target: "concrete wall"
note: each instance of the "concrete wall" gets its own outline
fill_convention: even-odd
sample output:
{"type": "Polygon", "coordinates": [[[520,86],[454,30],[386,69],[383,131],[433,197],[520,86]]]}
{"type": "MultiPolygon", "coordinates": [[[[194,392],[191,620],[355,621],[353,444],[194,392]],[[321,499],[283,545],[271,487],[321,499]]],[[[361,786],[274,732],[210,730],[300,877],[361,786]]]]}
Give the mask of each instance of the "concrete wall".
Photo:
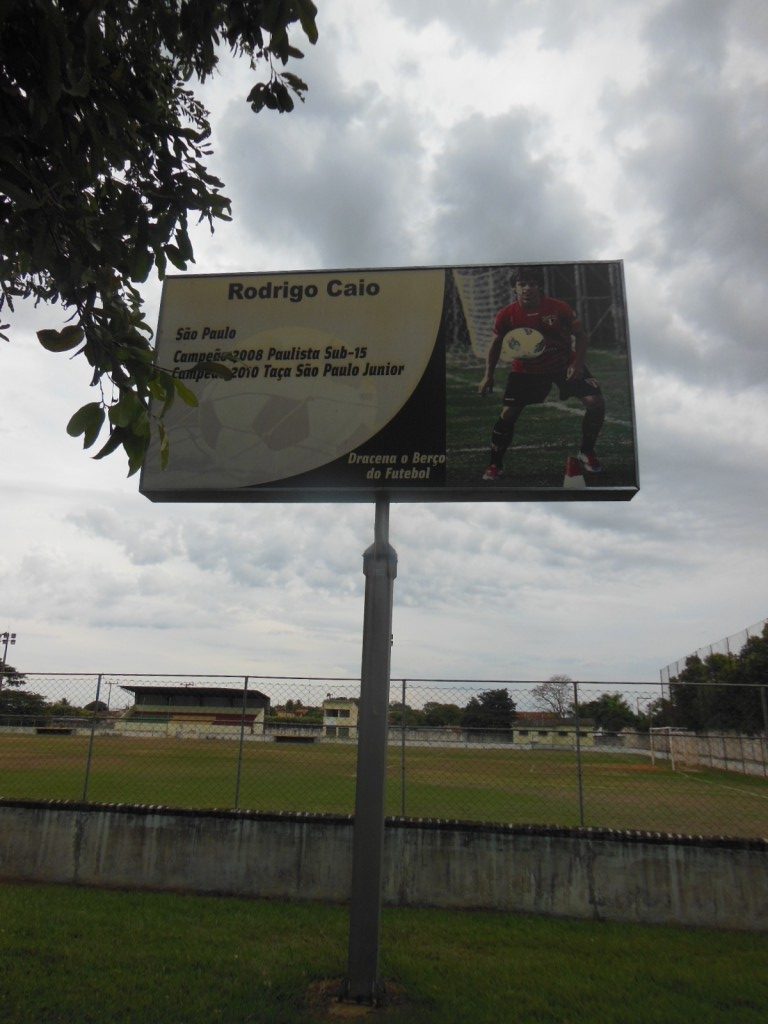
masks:
{"type": "MultiPolygon", "coordinates": [[[[559,729],[555,726],[542,728],[525,726],[521,729],[515,724],[510,730],[495,730],[467,729],[456,727],[407,726],[404,731],[400,725],[390,725],[388,732],[388,741],[390,745],[400,744],[405,740],[406,745],[424,746],[437,745],[442,746],[473,747],[482,745],[494,747],[500,746],[528,750],[534,748],[575,750],[576,738],[573,728],[559,729]]],[[[591,729],[582,731],[579,744],[584,748],[595,746],[595,735],[591,729]]]]}
{"type": "MultiPolygon", "coordinates": [[[[488,909],[596,919],[761,930],[768,928],[768,840],[743,841],[589,829],[548,829],[389,818],[385,838],[384,901],[399,905],[488,909]]],[[[349,816],[185,811],[156,807],[0,800],[0,879],[145,889],[189,891],[254,897],[346,901],[351,879],[352,825],[349,816]]]]}
{"type": "MultiPolygon", "coordinates": [[[[116,735],[181,739],[226,739],[239,740],[241,725],[239,721],[227,723],[213,721],[213,716],[206,718],[201,715],[197,721],[189,714],[178,713],[174,711],[166,721],[154,722],[140,718],[125,717],[108,723],[111,733],[116,735]]],[[[244,732],[246,736],[264,735],[264,712],[262,708],[251,720],[246,721],[244,732]]]]}
{"type": "Polygon", "coordinates": [[[667,731],[659,727],[648,736],[647,747],[654,757],[661,757],[672,763],[676,769],[684,770],[688,767],[702,767],[768,777],[768,743],[763,735],[750,736],[733,732],[701,733],[680,729],[667,731]]]}

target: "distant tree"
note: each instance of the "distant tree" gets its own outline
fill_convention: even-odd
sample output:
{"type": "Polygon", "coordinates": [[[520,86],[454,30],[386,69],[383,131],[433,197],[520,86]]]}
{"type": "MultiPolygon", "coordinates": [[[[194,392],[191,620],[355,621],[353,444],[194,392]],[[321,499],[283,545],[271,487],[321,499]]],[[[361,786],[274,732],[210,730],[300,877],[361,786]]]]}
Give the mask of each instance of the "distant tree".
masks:
{"type": "Polygon", "coordinates": [[[109,709],[108,704],[100,700],[94,700],[84,705],[82,709],[90,713],[102,714],[108,712],[109,709]]]}
{"type": "Polygon", "coordinates": [[[636,716],[636,729],[641,732],[648,732],[651,727],[655,728],[674,725],[674,708],[670,701],[663,697],[652,700],[647,700],[644,707],[639,710],[636,716]]]}
{"type": "Polygon", "coordinates": [[[423,710],[423,724],[430,727],[443,727],[459,725],[461,721],[463,712],[459,706],[453,703],[425,702],[423,710]]]}
{"type": "Polygon", "coordinates": [[[763,627],[760,636],[749,637],[739,653],[739,659],[741,663],[745,681],[768,686],[768,622],[763,627]]]}
{"type": "Polygon", "coordinates": [[[727,654],[713,653],[702,659],[697,655],[686,657],[685,668],[678,675],[670,680],[669,695],[674,725],[696,731],[718,730],[757,733],[766,728],[761,689],[768,681],[768,627],[764,627],[762,635],[748,638],[740,652],[727,654]]]}
{"type": "Polygon", "coordinates": [[[307,725],[320,725],[323,721],[323,717],[322,708],[318,707],[308,707],[304,716],[303,714],[301,721],[307,725]]]}
{"type": "Polygon", "coordinates": [[[47,704],[46,710],[46,714],[51,717],[71,718],[86,717],[91,717],[92,713],[87,709],[71,704],[65,697],[58,701],[47,704]]]}
{"type": "MultiPolygon", "coordinates": [[[[184,385],[154,363],[137,284],[146,280],[154,267],[162,279],[168,263],[183,271],[194,260],[188,221],[230,220],[230,201],[221,191],[223,183],[209,173],[203,160],[211,154],[209,114],[189,86],[214,74],[224,48],[266,73],[246,96],[252,110],[290,111],[308,86],[284,66],[302,55],[288,37],[297,22],[312,44],[317,38],[316,9],[312,0],[4,0],[0,8],[0,312],[19,298],[62,305],[68,326],[39,332],[38,339],[47,350],[85,356],[97,397],[74,413],[66,429],[90,448],[106,426],[110,432],[96,459],[123,447],[131,474],[143,463],[153,426],[160,431],[162,461],[168,457],[161,417],[177,395],[194,406],[196,399],[184,385]],[[162,411],[156,423],[149,416],[150,396],[159,401],[162,411]]],[[[223,365],[216,372],[232,375],[223,365]]]]}
{"type": "Polygon", "coordinates": [[[18,687],[24,685],[26,681],[26,677],[13,666],[9,664],[4,664],[0,659],[0,689],[7,687],[18,687]]]}
{"type": "Polygon", "coordinates": [[[720,661],[723,656],[718,655],[716,660],[708,664],[710,657],[706,662],[697,655],[687,657],[685,668],[674,681],[670,680],[669,697],[673,710],[674,726],[698,731],[704,730],[711,726],[714,715],[715,691],[711,685],[714,681],[714,675],[718,674],[722,677],[725,667],[720,661]]]}
{"type": "Polygon", "coordinates": [[[506,688],[485,691],[470,699],[464,709],[460,722],[462,726],[469,728],[504,729],[511,727],[516,715],[516,705],[510,696],[508,690],[506,688]]]}
{"type": "Polygon", "coordinates": [[[17,719],[21,716],[44,716],[47,706],[47,700],[41,695],[22,689],[26,682],[26,676],[13,666],[7,663],[0,671],[0,717],[17,719]]]}
{"type": "Polygon", "coordinates": [[[618,732],[629,726],[636,726],[637,718],[629,704],[622,694],[618,692],[604,693],[594,700],[579,703],[579,717],[592,719],[596,727],[609,732],[618,732]]]}
{"type": "Polygon", "coordinates": [[[48,703],[42,695],[24,690],[17,690],[3,689],[0,693],[0,718],[35,715],[43,717],[47,714],[48,703]]]}
{"type": "Polygon", "coordinates": [[[422,712],[413,708],[407,704],[404,707],[401,701],[392,701],[389,705],[388,721],[391,726],[400,726],[404,724],[407,726],[415,726],[422,723],[422,712]]]}
{"type": "Polygon", "coordinates": [[[573,696],[573,681],[568,675],[554,675],[544,682],[532,688],[531,693],[539,709],[549,711],[563,718],[567,717],[571,712],[573,696]]]}
{"type": "Polygon", "coordinates": [[[748,708],[748,722],[747,727],[751,732],[768,731],[768,658],[768,623],[765,624],[760,636],[749,637],[739,654],[741,682],[750,685],[744,700],[748,708]]]}

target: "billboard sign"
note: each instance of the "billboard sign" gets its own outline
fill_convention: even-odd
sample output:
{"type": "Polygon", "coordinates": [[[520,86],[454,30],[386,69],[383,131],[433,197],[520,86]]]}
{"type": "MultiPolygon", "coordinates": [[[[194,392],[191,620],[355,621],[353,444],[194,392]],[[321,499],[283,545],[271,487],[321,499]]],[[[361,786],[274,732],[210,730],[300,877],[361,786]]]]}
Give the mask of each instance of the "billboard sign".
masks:
{"type": "Polygon", "coordinates": [[[151,447],[142,472],[140,490],[156,501],[364,501],[386,496],[395,501],[629,499],[638,489],[632,386],[622,267],[620,262],[519,265],[175,276],[164,280],[155,359],[196,394],[197,407],[177,400],[164,419],[171,445],[168,466],[161,469],[158,445],[151,447]],[[221,362],[233,372],[230,380],[205,371],[206,361],[221,362]]]}

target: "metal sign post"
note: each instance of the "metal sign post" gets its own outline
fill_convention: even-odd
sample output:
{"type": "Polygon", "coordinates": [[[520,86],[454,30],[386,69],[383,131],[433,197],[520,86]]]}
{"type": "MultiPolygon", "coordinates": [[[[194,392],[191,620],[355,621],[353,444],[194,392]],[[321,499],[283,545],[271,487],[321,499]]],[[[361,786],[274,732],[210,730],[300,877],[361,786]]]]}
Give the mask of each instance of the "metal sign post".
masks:
{"type": "Polygon", "coordinates": [[[378,974],[384,830],[384,809],[387,751],[393,592],[397,568],[397,554],[389,543],[389,499],[376,500],[374,543],[363,554],[363,571],[366,578],[359,718],[355,814],[353,840],[353,864],[349,940],[348,974],[345,980],[343,997],[360,1002],[378,1003],[383,992],[378,974]]]}

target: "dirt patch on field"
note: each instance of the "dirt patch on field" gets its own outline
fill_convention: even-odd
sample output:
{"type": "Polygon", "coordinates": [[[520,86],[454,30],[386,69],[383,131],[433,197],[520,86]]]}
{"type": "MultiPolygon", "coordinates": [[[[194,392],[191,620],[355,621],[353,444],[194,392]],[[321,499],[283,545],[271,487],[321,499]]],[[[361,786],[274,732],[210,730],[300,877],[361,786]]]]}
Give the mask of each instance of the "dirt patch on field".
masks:
{"type": "Polygon", "coordinates": [[[310,985],[306,994],[306,1004],[314,1019],[318,1021],[351,1021],[365,1019],[377,1019],[386,1020],[390,1009],[403,1006],[406,1002],[404,988],[392,982],[385,983],[381,1005],[374,1006],[338,998],[344,982],[339,978],[315,982],[310,985]]]}

